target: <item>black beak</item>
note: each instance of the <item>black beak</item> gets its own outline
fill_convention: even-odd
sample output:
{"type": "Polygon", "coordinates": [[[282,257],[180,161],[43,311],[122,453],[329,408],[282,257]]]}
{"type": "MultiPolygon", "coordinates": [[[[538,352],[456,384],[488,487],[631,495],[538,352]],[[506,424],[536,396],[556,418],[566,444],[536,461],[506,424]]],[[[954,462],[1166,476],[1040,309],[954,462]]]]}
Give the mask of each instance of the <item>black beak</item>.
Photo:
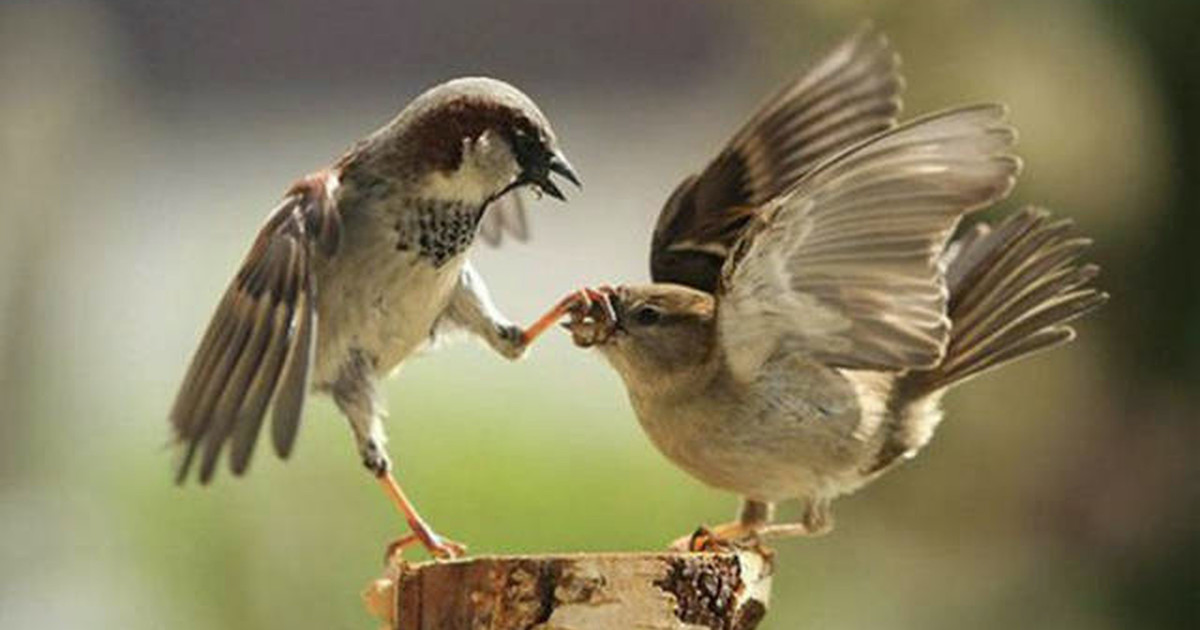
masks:
{"type": "Polygon", "coordinates": [[[574,169],[564,156],[559,152],[555,152],[552,156],[548,163],[549,170],[562,176],[579,188],[582,188],[582,183],[574,169]]]}
{"type": "Polygon", "coordinates": [[[555,152],[548,158],[544,171],[531,178],[534,184],[546,194],[561,201],[565,201],[565,196],[555,183],[550,178],[551,172],[560,175],[578,187],[583,187],[580,180],[574,169],[563,155],[559,152],[555,152]]]}

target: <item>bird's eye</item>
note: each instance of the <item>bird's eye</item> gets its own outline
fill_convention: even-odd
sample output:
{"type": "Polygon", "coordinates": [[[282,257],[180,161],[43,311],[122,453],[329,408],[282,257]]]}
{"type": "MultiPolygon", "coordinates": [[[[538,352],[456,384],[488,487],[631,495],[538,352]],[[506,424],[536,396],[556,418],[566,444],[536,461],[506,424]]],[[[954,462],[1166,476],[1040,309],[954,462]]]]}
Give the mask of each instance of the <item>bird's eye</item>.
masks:
{"type": "Polygon", "coordinates": [[[658,309],[648,305],[644,305],[635,309],[632,314],[632,318],[637,325],[647,326],[657,324],[661,319],[662,313],[658,309]]]}

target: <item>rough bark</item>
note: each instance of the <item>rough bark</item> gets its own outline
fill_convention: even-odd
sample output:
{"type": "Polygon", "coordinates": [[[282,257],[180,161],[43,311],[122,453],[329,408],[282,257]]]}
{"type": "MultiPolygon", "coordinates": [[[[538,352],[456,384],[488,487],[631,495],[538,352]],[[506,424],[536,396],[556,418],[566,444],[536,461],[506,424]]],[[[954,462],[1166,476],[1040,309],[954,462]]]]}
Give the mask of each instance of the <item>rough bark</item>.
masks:
{"type": "Polygon", "coordinates": [[[548,556],[481,557],[449,562],[409,564],[399,560],[387,568],[383,577],[372,583],[364,594],[367,608],[393,630],[610,630],[623,628],[745,630],[755,628],[767,611],[771,580],[770,562],[752,551],[721,553],[580,554],[548,556]]]}

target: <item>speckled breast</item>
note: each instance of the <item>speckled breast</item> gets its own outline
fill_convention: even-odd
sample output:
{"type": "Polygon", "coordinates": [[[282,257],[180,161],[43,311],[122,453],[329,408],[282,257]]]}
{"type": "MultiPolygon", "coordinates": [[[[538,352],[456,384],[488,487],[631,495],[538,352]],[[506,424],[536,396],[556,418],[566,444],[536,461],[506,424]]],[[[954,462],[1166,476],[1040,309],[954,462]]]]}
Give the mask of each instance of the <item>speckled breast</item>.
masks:
{"type": "Polygon", "coordinates": [[[423,200],[406,203],[407,211],[400,213],[395,220],[396,250],[410,251],[427,260],[435,267],[441,267],[448,261],[466,250],[473,241],[482,212],[481,206],[448,201],[423,200]]]}

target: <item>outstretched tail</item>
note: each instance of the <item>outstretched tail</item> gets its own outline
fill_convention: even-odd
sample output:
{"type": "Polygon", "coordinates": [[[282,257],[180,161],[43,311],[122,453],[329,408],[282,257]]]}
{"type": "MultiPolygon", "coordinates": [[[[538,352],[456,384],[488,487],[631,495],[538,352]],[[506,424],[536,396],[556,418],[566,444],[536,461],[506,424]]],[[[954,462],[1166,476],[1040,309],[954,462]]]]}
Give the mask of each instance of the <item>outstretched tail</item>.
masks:
{"type": "Polygon", "coordinates": [[[889,397],[889,430],[871,471],[881,470],[900,456],[911,456],[929,440],[940,418],[939,396],[948,388],[992,368],[1072,340],[1076,333],[1066,323],[1102,305],[1109,297],[1088,284],[1100,271],[1095,264],[1076,264],[1081,253],[1091,244],[1089,239],[1072,235],[1072,221],[1064,219],[1052,220],[1049,211],[1026,207],[992,228],[982,223],[949,246],[946,254],[949,297],[950,338],[943,360],[934,368],[909,372],[898,378],[889,397]]]}
{"type": "Polygon", "coordinates": [[[1091,244],[1090,239],[1071,235],[1072,221],[1065,219],[1054,221],[1045,209],[1027,208],[1008,217],[992,230],[981,223],[948,250],[947,282],[950,294],[948,313],[952,323],[948,348],[938,367],[905,375],[916,395],[933,393],[1012,360],[1071,341],[1076,333],[1066,323],[1100,306],[1109,296],[1087,285],[1100,271],[1095,264],[1075,265],[1080,254],[1091,244]]]}

